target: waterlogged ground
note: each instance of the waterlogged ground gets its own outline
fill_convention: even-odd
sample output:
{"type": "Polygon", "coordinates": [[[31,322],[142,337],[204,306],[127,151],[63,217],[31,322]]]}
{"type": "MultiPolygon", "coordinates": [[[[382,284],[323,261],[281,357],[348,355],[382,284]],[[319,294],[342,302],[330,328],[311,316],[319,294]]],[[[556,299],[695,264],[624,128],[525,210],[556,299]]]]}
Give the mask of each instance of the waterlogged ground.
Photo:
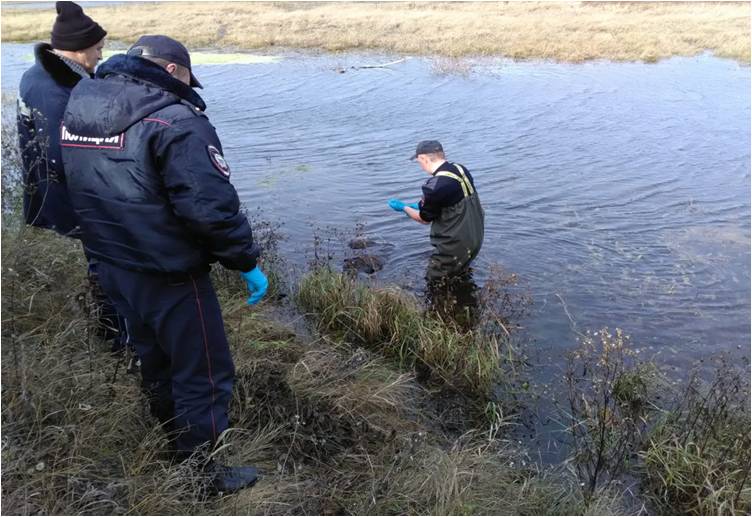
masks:
{"type": "MultiPolygon", "coordinates": [[[[475,271],[480,284],[494,262],[519,275],[535,301],[524,323],[539,384],[556,380],[564,352],[574,346],[578,333],[606,326],[623,328],[643,351],[680,376],[694,361],[721,350],[749,356],[750,321],[750,68],[712,57],[676,58],[655,64],[598,62],[576,65],[484,59],[460,62],[408,59],[386,68],[351,68],[395,61],[399,57],[368,54],[322,55],[288,54],[261,58],[197,57],[196,73],[204,85],[209,116],[219,132],[241,198],[251,210],[260,207],[264,218],[284,222],[282,251],[294,267],[301,270],[311,256],[314,232],[325,236],[329,227],[350,234],[358,222],[386,259],[378,278],[418,289],[430,249],[426,229],[387,209],[389,197],[417,200],[426,175],[407,159],[420,138],[441,139],[450,157],[472,170],[486,211],[486,240],[475,271]]],[[[13,92],[31,57],[31,45],[2,45],[2,90],[13,92]]]]}

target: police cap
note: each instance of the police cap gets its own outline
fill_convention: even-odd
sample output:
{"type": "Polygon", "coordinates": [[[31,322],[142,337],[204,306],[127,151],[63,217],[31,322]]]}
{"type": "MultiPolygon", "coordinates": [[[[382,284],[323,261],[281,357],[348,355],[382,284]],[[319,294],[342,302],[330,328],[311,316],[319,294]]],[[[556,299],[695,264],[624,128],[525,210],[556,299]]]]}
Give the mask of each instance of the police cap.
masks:
{"type": "Polygon", "coordinates": [[[160,58],[182,66],[188,69],[190,73],[190,87],[204,88],[191,71],[191,62],[189,53],[185,46],[179,42],[167,36],[161,35],[145,35],[140,37],[136,43],[128,50],[127,54],[136,56],[160,58]]]}

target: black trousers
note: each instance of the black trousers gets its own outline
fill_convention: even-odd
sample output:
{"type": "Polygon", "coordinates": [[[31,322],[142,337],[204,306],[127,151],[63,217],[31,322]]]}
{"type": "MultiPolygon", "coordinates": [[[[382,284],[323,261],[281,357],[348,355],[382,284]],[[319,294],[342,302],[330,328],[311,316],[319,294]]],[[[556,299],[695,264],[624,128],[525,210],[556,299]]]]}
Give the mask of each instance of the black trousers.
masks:
{"type": "Polygon", "coordinates": [[[140,273],[123,269],[101,262],[98,267],[101,285],[125,320],[128,344],[134,347],[140,359],[143,387],[149,399],[152,412],[165,426],[167,430],[176,433],[175,445],[178,453],[187,454],[206,443],[214,444],[219,436],[228,426],[228,413],[234,378],[234,366],[225,333],[220,307],[208,274],[178,276],[140,273]]]}
{"type": "Polygon", "coordinates": [[[97,324],[97,334],[104,340],[110,344],[111,352],[117,352],[122,351],[125,345],[125,327],[124,320],[118,313],[112,302],[104,292],[100,284],[98,271],[99,263],[98,261],[90,257],[85,253],[88,264],[88,270],[87,275],[93,298],[93,308],[96,312],[97,324]]]}

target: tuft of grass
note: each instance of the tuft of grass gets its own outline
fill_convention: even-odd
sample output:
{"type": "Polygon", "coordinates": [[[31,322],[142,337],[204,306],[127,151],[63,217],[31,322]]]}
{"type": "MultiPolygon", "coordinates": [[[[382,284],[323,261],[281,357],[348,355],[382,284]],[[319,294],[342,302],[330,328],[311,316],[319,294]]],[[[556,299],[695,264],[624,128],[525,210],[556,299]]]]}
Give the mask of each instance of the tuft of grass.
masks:
{"type": "Polygon", "coordinates": [[[748,367],[731,365],[725,358],[719,358],[716,370],[710,383],[703,383],[697,372],[691,375],[684,392],[674,407],[664,413],[652,431],[641,455],[643,462],[643,489],[645,497],[661,514],[707,515],[750,515],[750,425],[749,374],[748,367]]]}
{"type": "Polygon", "coordinates": [[[415,418],[413,403],[416,399],[420,390],[411,374],[396,372],[362,349],[356,349],[346,357],[332,348],[308,351],[287,375],[287,382],[295,393],[308,399],[326,403],[338,413],[360,418],[369,427],[385,434],[398,431],[403,432],[413,427],[406,417],[411,416],[415,418]]]}
{"type": "Polygon", "coordinates": [[[379,352],[398,363],[402,367],[427,369],[436,381],[462,391],[466,391],[483,400],[490,399],[493,386],[501,377],[501,344],[497,336],[476,330],[464,331],[447,324],[424,312],[414,297],[398,289],[369,287],[346,275],[322,267],[314,270],[302,279],[297,294],[297,301],[303,309],[314,315],[319,329],[333,333],[346,341],[350,341],[379,352]]]}
{"type": "MultiPolygon", "coordinates": [[[[585,510],[577,493],[576,483],[560,473],[542,470],[530,463],[526,456],[507,443],[494,440],[490,441],[478,433],[471,432],[460,437],[447,447],[435,444],[420,435],[411,437],[409,448],[386,457],[388,464],[378,467],[374,488],[359,497],[358,505],[352,507],[353,513],[374,515],[413,514],[443,515],[531,515],[582,514],[585,510]]],[[[597,506],[607,514],[620,514],[619,507],[606,492],[600,492],[597,506]]],[[[371,469],[367,458],[359,461],[362,469],[371,469]]],[[[370,458],[370,464],[379,465],[373,460],[382,458],[370,458]]]]}
{"type": "MultiPolygon", "coordinates": [[[[171,34],[195,49],[210,47],[246,49],[290,47],[333,51],[375,49],[408,54],[436,54],[453,57],[472,55],[499,55],[517,59],[551,59],[574,62],[597,59],[654,61],[675,55],[696,55],[709,50],[717,55],[748,63],[750,58],[749,2],[511,2],[505,3],[465,2],[461,3],[351,2],[336,3],[320,2],[249,3],[223,2],[202,3],[164,2],[146,5],[139,3],[100,7],[87,7],[86,11],[105,28],[112,39],[132,43],[142,34],[171,34]],[[146,8],[150,16],[143,16],[146,8]]],[[[54,9],[10,9],[4,3],[1,24],[3,41],[47,40],[55,16],[54,9]]]]}
{"type": "Polygon", "coordinates": [[[618,327],[613,334],[607,328],[582,337],[578,348],[569,354],[564,378],[567,388],[568,410],[562,410],[569,424],[568,430],[572,439],[573,467],[582,483],[585,502],[588,503],[599,487],[607,485],[629,469],[647,428],[649,415],[655,409],[656,387],[663,382],[654,365],[637,361],[637,351],[631,347],[628,337],[618,327]]]}

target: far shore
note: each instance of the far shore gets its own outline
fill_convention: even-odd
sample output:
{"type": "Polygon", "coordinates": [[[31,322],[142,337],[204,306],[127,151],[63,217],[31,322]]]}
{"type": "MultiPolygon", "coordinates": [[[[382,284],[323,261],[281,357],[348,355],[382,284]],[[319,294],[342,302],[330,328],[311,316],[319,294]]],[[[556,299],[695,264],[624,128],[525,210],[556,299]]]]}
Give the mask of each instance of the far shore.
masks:
{"type": "MultiPolygon", "coordinates": [[[[500,56],[515,59],[547,59],[565,62],[580,62],[599,59],[653,62],[673,56],[692,56],[708,51],[718,57],[734,59],[744,64],[750,63],[750,4],[746,2],[618,2],[571,2],[451,3],[389,2],[383,3],[327,2],[251,3],[229,2],[165,2],[150,4],[140,3],[87,7],[85,11],[103,26],[111,39],[131,43],[141,34],[163,33],[179,39],[190,48],[218,48],[236,50],[267,50],[279,47],[330,51],[377,50],[407,55],[470,56],[500,56]]],[[[27,10],[9,7],[2,5],[2,42],[47,41],[55,15],[54,8],[27,10]]]]}

